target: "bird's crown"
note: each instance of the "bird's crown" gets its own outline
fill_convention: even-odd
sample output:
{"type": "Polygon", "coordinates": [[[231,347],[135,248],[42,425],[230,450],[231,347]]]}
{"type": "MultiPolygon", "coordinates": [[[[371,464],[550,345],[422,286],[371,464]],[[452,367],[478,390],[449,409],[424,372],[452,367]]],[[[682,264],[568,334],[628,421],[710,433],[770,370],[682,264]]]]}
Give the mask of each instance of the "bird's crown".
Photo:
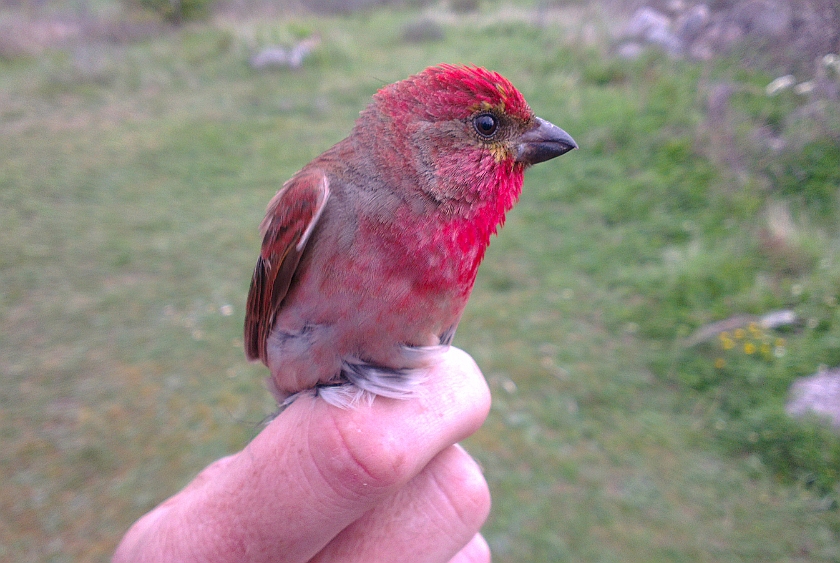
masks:
{"type": "Polygon", "coordinates": [[[449,119],[465,119],[479,111],[495,110],[527,122],[533,117],[533,113],[521,94],[507,79],[495,72],[477,66],[442,64],[427,69],[402,81],[386,86],[376,93],[374,97],[376,103],[394,112],[408,112],[428,120],[449,119]]]}

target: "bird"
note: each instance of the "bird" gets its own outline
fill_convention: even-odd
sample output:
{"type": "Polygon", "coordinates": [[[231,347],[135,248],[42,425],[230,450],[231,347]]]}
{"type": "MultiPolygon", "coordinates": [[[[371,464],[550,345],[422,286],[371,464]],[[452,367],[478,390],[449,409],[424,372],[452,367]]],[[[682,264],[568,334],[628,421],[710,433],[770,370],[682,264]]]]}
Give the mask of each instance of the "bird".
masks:
{"type": "Polygon", "coordinates": [[[577,149],[576,141],[563,129],[535,115],[521,93],[500,73],[472,65],[439,64],[380,89],[359,116],[349,135],[303,167],[285,182],[269,203],[260,227],[262,243],[247,298],[244,327],[246,359],[264,363],[270,370],[269,386],[280,405],[287,405],[302,393],[312,393],[343,409],[374,397],[405,398],[416,396],[423,372],[452,341],[489,243],[520,196],[525,168],[577,149]]]}

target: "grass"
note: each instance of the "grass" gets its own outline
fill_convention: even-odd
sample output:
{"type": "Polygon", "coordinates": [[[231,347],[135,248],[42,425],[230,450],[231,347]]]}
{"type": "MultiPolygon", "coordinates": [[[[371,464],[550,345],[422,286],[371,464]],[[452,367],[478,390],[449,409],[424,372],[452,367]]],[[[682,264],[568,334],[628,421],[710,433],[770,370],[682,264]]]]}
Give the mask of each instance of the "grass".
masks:
{"type": "Polygon", "coordinates": [[[651,56],[632,63],[610,61],[601,48],[587,44],[581,7],[570,7],[541,27],[527,19],[528,9],[488,3],[476,14],[440,17],[444,38],[413,45],[402,40],[407,25],[429,16],[411,8],[319,19],[299,15],[287,20],[218,19],[124,44],[83,43],[0,61],[0,350],[1,474],[6,484],[0,498],[0,559],[19,561],[103,561],[134,519],[186,484],[208,462],[242,447],[274,406],[262,383],[264,370],[243,360],[241,337],[244,298],[258,247],[257,227],[265,205],[283,180],[347,132],[375,89],[440,61],[477,63],[499,70],[521,89],[537,113],[569,130],[583,149],[529,171],[522,199],[490,249],[455,342],[474,356],[490,382],[495,404],[485,427],[465,444],[484,466],[495,502],[485,532],[497,561],[840,561],[835,438],[815,425],[799,425],[779,415],[783,393],[792,378],[838,362],[836,196],[836,143],[808,132],[781,158],[769,158],[748,141],[755,126],[770,124],[779,134],[804,128],[788,119],[802,103],[794,98],[767,99],[761,89],[772,77],[722,64],[703,66],[651,56]],[[702,324],[740,313],[760,313],[782,306],[794,308],[807,323],[784,334],[786,355],[770,358],[721,349],[716,342],[685,349],[681,342],[702,324]],[[260,37],[296,38],[307,32],[320,32],[322,45],[300,71],[258,73],[247,68],[247,56],[260,37]],[[731,132],[709,122],[703,98],[717,79],[740,85],[731,103],[731,132]],[[721,161],[709,136],[727,133],[742,172],[721,161]]]}

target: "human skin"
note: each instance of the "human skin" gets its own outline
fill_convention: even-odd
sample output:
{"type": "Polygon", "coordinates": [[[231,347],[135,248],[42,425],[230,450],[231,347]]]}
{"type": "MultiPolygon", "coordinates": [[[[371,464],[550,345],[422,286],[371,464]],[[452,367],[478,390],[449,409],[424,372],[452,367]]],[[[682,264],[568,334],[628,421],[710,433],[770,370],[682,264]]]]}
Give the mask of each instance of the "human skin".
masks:
{"type": "Polygon", "coordinates": [[[457,443],[475,432],[489,414],[490,392],[475,362],[462,350],[451,348],[426,370],[424,384],[412,399],[400,400],[381,397],[350,409],[337,408],[309,393],[298,397],[239,453],[220,459],[203,470],[188,486],[137,521],[124,537],[113,558],[114,563],[171,561],[190,562],[382,562],[394,561],[479,563],[490,561],[489,547],[478,531],[489,513],[490,495],[480,467],[457,443]]]}

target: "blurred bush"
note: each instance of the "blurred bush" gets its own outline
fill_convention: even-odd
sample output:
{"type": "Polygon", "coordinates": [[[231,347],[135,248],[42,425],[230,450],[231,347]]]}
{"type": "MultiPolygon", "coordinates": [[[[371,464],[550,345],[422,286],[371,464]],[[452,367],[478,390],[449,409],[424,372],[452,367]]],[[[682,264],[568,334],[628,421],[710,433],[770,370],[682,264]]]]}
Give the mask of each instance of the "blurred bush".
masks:
{"type": "Polygon", "coordinates": [[[208,17],[211,13],[215,0],[127,0],[131,4],[138,4],[143,8],[151,11],[158,15],[162,20],[178,25],[188,21],[200,20],[208,17]]]}
{"type": "Polygon", "coordinates": [[[362,10],[380,6],[395,6],[405,5],[418,7],[422,7],[431,4],[431,0],[312,0],[304,4],[308,9],[316,13],[329,14],[347,14],[362,10]]]}
{"type": "Polygon", "coordinates": [[[442,40],[445,36],[444,28],[439,24],[433,20],[426,18],[407,23],[403,26],[401,34],[403,41],[410,43],[422,43],[442,40]]]}

